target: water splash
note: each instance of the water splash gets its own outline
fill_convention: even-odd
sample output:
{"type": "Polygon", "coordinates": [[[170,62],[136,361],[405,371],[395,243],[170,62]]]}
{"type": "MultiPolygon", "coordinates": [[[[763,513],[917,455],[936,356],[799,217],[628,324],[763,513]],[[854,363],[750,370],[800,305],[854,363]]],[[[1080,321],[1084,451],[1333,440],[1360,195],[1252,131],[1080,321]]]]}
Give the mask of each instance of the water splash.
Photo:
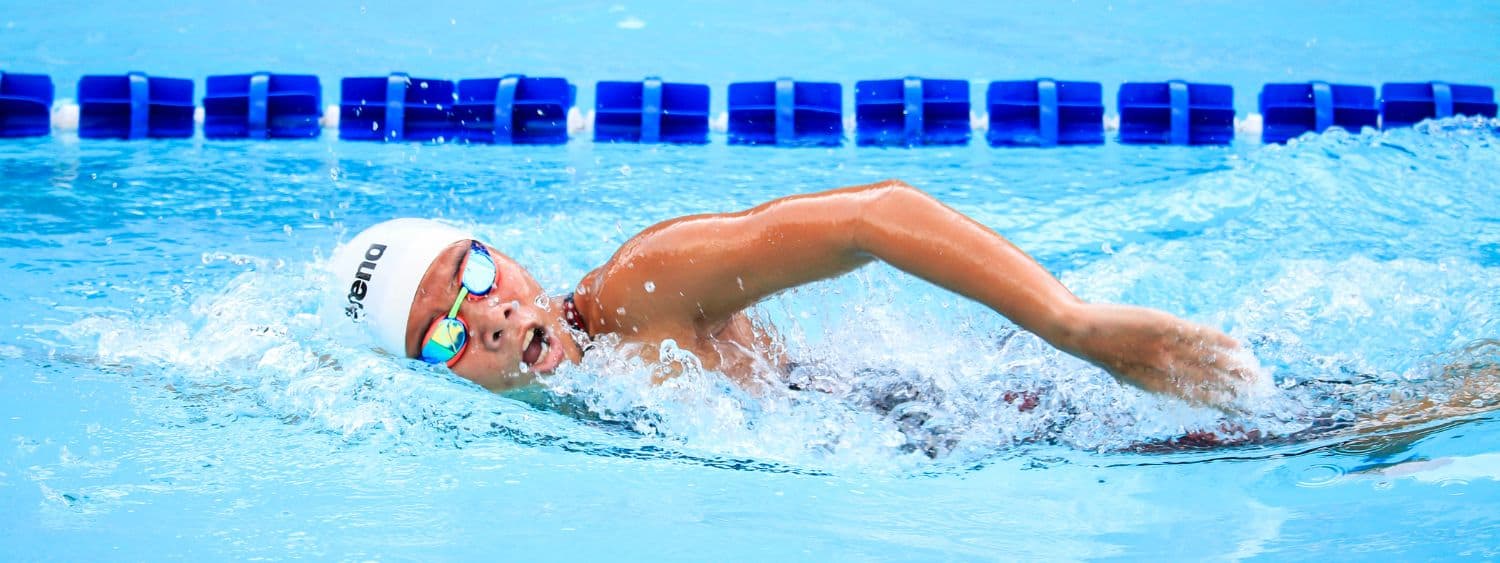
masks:
{"type": "MultiPolygon", "coordinates": [[[[1209,434],[1230,441],[1305,436],[1312,430],[1345,426],[1412,398],[1448,398],[1466,377],[1450,366],[1481,366],[1495,355],[1492,347],[1464,345],[1496,334],[1500,263],[1483,249],[1500,243],[1483,216],[1499,196],[1482,190],[1456,197],[1453,186],[1497,169],[1493,122],[1454,120],[1409,131],[1321,136],[1171,178],[1130,185],[1137,193],[1109,193],[1042,214],[1072,218],[1032,235],[1038,252],[1083,297],[1159,307],[1229,331],[1246,344],[1276,379],[1278,398],[1227,426],[1223,415],[1125,388],[1094,366],[1058,352],[992,313],[883,266],[782,294],[753,311],[761,329],[778,331],[797,365],[787,376],[789,385],[748,393],[670,343],[660,343],[661,363],[642,362],[631,345],[603,338],[582,365],[567,367],[540,388],[497,397],[438,369],[373,352],[364,337],[328,317],[319,260],[300,268],[242,253],[198,252],[205,262],[251,267],[203,294],[172,293],[166,300],[192,299],[186,312],[104,312],[69,325],[105,369],[144,379],[143,412],[188,409],[196,420],[266,419],[336,438],[343,444],[398,452],[503,441],[522,447],[557,447],[606,455],[667,457],[717,465],[896,472],[967,464],[1043,444],[1090,451],[1119,451],[1209,434]],[[1109,243],[1109,252],[1080,251],[1099,242],[1109,243]],[[1178,195],[1156,199],[1165,183],[1178,195]],[[680,375],[657,384],[664,370],[680,375]]],[[[502,217],[503,230],[474,225],[483,235],[540,242],[515,251],[547,286],[565,286],[604,251],[564,254],[561,263],[546,261],[559,249],[546,246],[561,231],[607,247],[625,232],[604,212],[587,208],[539,216],[525,206],[502,217]]],[[[1025,210],[978,207],[969,210],[989,225],[1029,222],[1025,210]]]]}

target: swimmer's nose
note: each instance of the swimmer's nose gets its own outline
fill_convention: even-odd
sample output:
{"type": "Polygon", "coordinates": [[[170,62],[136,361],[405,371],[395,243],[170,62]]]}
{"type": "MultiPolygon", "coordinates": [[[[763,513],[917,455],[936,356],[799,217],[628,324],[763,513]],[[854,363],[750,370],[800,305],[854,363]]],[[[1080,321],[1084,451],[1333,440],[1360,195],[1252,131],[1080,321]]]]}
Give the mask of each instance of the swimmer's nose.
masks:
{"type": "Polygon", "coordinates": [[[509,340],[519,342],[524,331],[529,329],[534,322],[535,315],[529,312],[516,301],[508,300],[479,306],[475,321],[475,330],[480,333],[476,336],[486,349],[495,350],[502,349],[509,340]]]}

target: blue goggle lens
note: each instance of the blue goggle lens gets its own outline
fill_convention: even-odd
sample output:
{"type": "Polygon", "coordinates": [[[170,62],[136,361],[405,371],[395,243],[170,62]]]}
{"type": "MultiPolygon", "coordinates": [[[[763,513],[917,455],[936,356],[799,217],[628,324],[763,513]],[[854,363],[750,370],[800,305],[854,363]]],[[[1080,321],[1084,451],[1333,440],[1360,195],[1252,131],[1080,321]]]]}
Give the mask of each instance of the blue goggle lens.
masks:
{"type": "Polygon", "coordinates": [[[462,283],[472,295],[481,296],[489,292],[495,285],[497,274],[497,268],[493,259],[485,248],[476,242],[472,246],[463,266],[462,283]]]}
{"type": "Polygon", "coordinates": [[[466,343],[467,335],[466,328],[462,322],[456,318],[449,317],[437,320],[430,328],[421,351],[421,358],[425,361],[431,363],[447,363],[457,357],[466,343]]]}

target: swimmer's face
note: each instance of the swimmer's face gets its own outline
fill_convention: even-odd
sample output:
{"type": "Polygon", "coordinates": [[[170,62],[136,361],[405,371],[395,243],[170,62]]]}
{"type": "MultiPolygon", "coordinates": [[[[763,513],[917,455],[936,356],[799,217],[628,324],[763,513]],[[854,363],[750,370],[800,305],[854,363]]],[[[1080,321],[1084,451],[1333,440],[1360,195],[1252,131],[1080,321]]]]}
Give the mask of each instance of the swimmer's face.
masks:
{"type": "MultiPolygon", "coordinates": [[[[494,392],[529,384],[537,373],[550,373],[564,361],[578,361],[582,352],[564,329],[562,303],[549,301],[543,290],[524,268],[492,247],[484,245],[494,259],[499,278],[496,286],[484,296],[466,298],[457,314],[467,327],[467,342],[459,359],[451,368],[453,372],[494,392]]],[[[460,266],[470,247],[470,241],[460,241],[445,248],[427,269],[418,287],[407,322],[406,351],[408,357],[418,357],[428,330],[434,321],[447,315],[459,293],[461,282],[460,266]]]]}

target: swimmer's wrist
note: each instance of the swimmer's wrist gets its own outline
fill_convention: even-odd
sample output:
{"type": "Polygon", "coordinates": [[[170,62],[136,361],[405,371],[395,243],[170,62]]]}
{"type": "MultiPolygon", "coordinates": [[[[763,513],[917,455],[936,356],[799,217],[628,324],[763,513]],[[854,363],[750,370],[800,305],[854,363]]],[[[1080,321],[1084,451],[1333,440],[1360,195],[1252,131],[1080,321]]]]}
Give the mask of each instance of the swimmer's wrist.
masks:
{"type": "Polygon", "coordinates": [[[1080,355],[1084,350],[1092,330],[1094,316],[1089,304],[1082,301],[1073,301],[1052,306],[1036,328],[1031,330],[1056,348],[1074,355],[1080,355]]]}

